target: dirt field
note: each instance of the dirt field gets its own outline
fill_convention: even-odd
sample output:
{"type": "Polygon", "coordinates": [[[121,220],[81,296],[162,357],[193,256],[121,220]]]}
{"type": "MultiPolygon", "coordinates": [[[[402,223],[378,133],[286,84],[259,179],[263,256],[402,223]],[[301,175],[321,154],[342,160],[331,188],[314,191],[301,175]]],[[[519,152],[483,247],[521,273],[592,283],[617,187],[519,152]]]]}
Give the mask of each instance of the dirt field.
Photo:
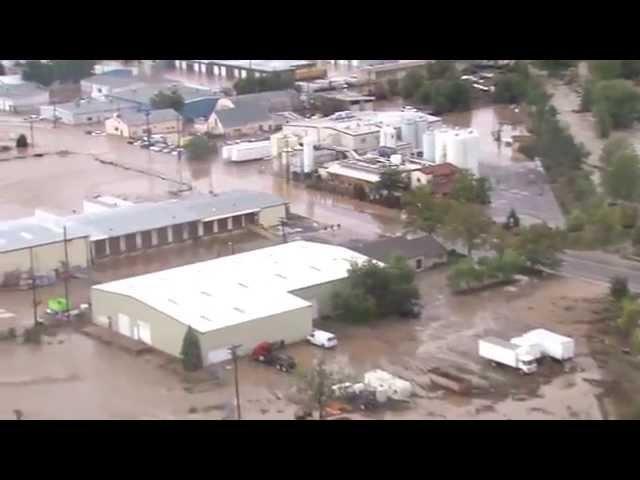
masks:
{"type": "MultiPolygon", "coordinates": [[[[320,354],[359,375],[370,368],[383,368],[423,384],[411,407],[351,416],[357,418],[412,419],[585,419],[617,418],[619,409],[640,387],[631,383],[638,375],[638,362],[623,354],[612,343],[594,351],[594,344],[604,340],[593,332],[598,328],[599,297],[604,293],[603,287],[584,282],[559,278],[527,282],[514,292],[501,289],[463,297],[451,297],[444,288],[445,271],[422,273],[419,280],[426,307],[423,319],[379,322],[365,327],[328,324],[322,326],[337,333],[340,343],[336,350],[329,352],[301,343],[287,348],[304,370],[320,354]],[[522,376],[512,370],[492,367],[476,355],[476,338],[490,334],[508,338],[532,327],[545,327],[576,338],[576,359],[565,367],[549,361],[534,375],[522,376]],[[462,375],[474,382],[474,392],[469,396],[456,395],[422,383],[420,369],[437,365],[462,375]]],[[[177,361],[157,352],[136,356],[69,330],[64,330],[37,347],[0,342],[0,418],[13,418],[13,409],[21,409],[27,418],[171,419],[176,418],[198,418],[217,419],[234,416],[232,366],[224,366],[189,378],[183,374],[177,361]]],[[[296,408],[289,393],[296,381],[295,375],[285,375],[271,368],[241,358],[239,365],[242,415],[249,419],[291,419],[296,408]]]]}

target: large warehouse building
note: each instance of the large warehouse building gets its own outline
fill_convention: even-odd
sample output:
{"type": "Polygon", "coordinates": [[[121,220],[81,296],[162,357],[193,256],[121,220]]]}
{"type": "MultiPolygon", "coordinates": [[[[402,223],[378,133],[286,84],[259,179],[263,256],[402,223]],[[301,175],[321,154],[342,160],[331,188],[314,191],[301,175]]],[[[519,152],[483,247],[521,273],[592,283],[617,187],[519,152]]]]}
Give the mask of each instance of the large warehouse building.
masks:
{"type": "Polygon", "coordinates": [[[268,228],[276,225],[287,216],[288,205],[286,201],[270,193],[239,190],[212,195],[206,194],[193,194],[187,197],[154,203],[135,203],[113,200],[106,202],[95,200],[84,202],[84,213],[68,216],[58,216],[37,209],[33,217],[0,223],[0,280],[7,286],[7,274],[13,279],[18,273],[30,271],[32,263],[36,274],[50,275],[62,266],[65,258],[64,228],[67,236],[67,252],[70,268],[85,267],[100,259],[231,232],[253,225],[260,225],[268,228]]]}
{"type": "Polygon", "coordinates": [[[311,332],[313,319],[331,312],[331,294],[347,277],[351,262],[363,262],[368,258],[343,247],[300,240],[292,242],[99,285],[92,287],[91,298],[94,322],[146,343],[173,356],[179,356],[185,332],[190,325],[199,337],[205,365],[228,359],[228,346],[240,344],[239,353],[246,354],[261,342],[283,340],[288,343],[302,340],[311,332]]]}

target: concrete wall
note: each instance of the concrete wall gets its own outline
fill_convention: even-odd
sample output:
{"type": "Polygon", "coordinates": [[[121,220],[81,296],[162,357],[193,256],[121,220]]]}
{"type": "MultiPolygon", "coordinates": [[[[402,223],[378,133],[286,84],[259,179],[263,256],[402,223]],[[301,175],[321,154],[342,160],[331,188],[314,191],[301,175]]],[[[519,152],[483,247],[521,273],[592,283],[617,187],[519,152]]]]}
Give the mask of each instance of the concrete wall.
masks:
{"type": "MultiPolygon", "coordinates": [[[[65,258],[64,247],[64,242],[58,242],[36,247],[33,248],[33,255],[34,269],[37,274],[46,274],[60,268],[65,258]]],[[[4,253],[0,253],[0,272],[3,273],[18,270],[27,272],[30,268],[30,248],[25,248],[4,253]]],[[[70,267],[87,267],[88,247],[86,238],[67,240],[67,247],[70,267]]]]}
{"type": "MultiPolygon", "coordinates": [[[[312,330],[311,305],[286,312],[227,327],[206,333],[198,333],[205,363],[208,351],[221,349],[233,344],[243,344],[238,353],[242,355],[249,353],[259,342],[283,340],[287,343],[303,340],[312,330]]],[[[186,325],[164,314],[133,298],[92,288],[91,298],[93,321],[103,326],[108,325],[108,317],[112,319],[112,329],[117,330],[116,324],[119,313],[126,315],[130,318],[132,330],[136,321],[147,322],[150,327],[151,341],[152,347],[179,358],[183,339],[187,329],[186,325]]]]}
{"type": "Polygon", "coordinates": [[[286,217],[286,205],[282,205],[266,208],[260,211],[259,216],[259,223],[264,226],[268,228],[279,224],[281,218],[286,217]]]}
{"type": "Polygon", "coordinates": [[[354,136],[350,135],[340,134],[342,146],[348,148],[355,150],[359,150],[366,151],[374,149],[379,146],[379,133],[374,133],[370,134],[366,134],[354,136]]]}

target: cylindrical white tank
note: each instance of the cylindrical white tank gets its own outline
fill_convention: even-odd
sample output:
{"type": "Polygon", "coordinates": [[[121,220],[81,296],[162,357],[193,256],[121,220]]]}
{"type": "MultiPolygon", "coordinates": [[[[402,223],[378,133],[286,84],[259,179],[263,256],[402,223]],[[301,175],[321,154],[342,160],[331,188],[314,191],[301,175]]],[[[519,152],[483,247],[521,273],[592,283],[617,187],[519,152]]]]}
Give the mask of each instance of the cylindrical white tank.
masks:
{"type": "Polygon", "coordinates": [[[410,144],[414,150],[417,146],[416,135],[416,124],[415,119],[411,118],[404,118],[401,124],[401,131],[402,141],[410,144]]]}
{"type": "Polygon", "coordinates": [[[417,144],[416,149],[424,153],[424,134],[428,127],[427,117],[421,114],[416,121],[416,129],[415,136],[417,144]]]}
{"type": "Polygon", "coordinates": [[[380,133],[380,146],[383,146],[395,148],[396,146],[396,132],[394,128],[390,126],[386,125],[381,128],[380,133]]]}
{"type": "Polygon", "coordinates": [[[283,139],[285,134],[281,133],[271,135],[270,139],[271,141],[271,150],[272,158],[277,158],[282,148],[283,139]]]}
{"type": "Polygon", "coordinates": [[[306,136],[303,140],[303,173],[311,173],[315,167],[315,163],[314,159],[315,155],[314,149],[315,141],[312,136],[306,136]]]}
{"type": "Polygon", "coordinates": [[[459,131],[454,131],[449,136],[447,142],[447,162],[451,163],[456,166],[463,169],[467,168],[465,156],[464,141],[464,134],[459,131]]]}
{"type": "Polygon", "coordinates": [[[402,162],[402,155],[398,154],[394,154],[390,156],[390,162],[395,165],[400,165],[402,162]]]}
{"type": "Polygon", "coordinates": [[[466,168],[467,168],[475,174],[478,175],[479,150],[480,142],[480,137],[476,130],[472,129],[465,130],[464,139],[464,151],[466,168]]]}
{"type": "Polygon", "coordinates": [[[422,138],[423,159],[430,162],[435,162],[435,134],[433,130],[427,129],[423,134],[422,138]]]}
{"type": "Polygon", "coordinates": [[[443,163],[448,161],[447,146],[447,141],[449,136],[451,132],[449,129],[444,128],[435,131],[434,136],[434,159],[435,163],[443,163]]]}

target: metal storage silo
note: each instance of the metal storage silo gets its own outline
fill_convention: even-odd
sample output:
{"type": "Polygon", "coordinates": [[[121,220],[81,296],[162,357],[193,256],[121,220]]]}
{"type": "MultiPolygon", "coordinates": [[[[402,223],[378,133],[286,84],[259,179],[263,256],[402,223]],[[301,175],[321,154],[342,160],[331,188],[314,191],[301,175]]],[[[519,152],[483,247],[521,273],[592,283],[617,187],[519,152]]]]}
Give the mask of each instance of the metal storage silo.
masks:
{"type": "Polygon", "coordinates": [[[416,123],[415,119],[411,118],[403,118],[401,125],[401,133],[402,141],[410,144],[414,149],[417,147],[416,130],[416,123]]]}
{"type": "Polygon", "coordinates": [[[424,134],[428,128],[428,124],[427,117],[421,114],[416,120],[415,127],[416,149],[424,153],[424,134]]]}
{"type": "Polygon", "coordinates": [[[434,136],[434,159],[435,163],[443,163],[448,161],[447,146],[447,141],[449,136],[451,132],[449,129],[444,128],[435,131],[434,136]]]}
{"type": "Polygon", "coordinates": [[[467,168],[477,175],[478,173],[479,152],[480,144],[480,138],[478,132],[472,128],[465,131],[464,142],[464,147],[465,161],[467,168]]]}
{"type": "Polygon", "coordinates": [[[464,151],[464,140],[462,132],[458,131],[453,131],[449,136],[447,140],[447,162],[451,163],[460,168],[465,169],[467,168],[464,151]]]}
{"type": "Polygon", "coordinates": [[[427,129],[423,134],[422,138],[423,150],[423,159],[430,162],[434,162],[436,157],[435,154],[435,133],[432,129],[427,129]]]}
{"type": "Polygon", "coordinates": [[[390,163],[395,165],[399,165],[402,164],[402,155],[398,154],[392,154],[390,158],[390,163]]]}
{"type": "Polygon", "coordinates": [[[314,159],[315,153],[314,149],[315,141],[312,136],[306,136],[303,140],[303,173],[311,173],[315,168],[315,163],[314,159]]]}
{"type": "Polygon", "coordinates": [[[396,132],[394,128],[385,124],[380,131],[380,146],[395,148],[396,146],[396,132]]]}

